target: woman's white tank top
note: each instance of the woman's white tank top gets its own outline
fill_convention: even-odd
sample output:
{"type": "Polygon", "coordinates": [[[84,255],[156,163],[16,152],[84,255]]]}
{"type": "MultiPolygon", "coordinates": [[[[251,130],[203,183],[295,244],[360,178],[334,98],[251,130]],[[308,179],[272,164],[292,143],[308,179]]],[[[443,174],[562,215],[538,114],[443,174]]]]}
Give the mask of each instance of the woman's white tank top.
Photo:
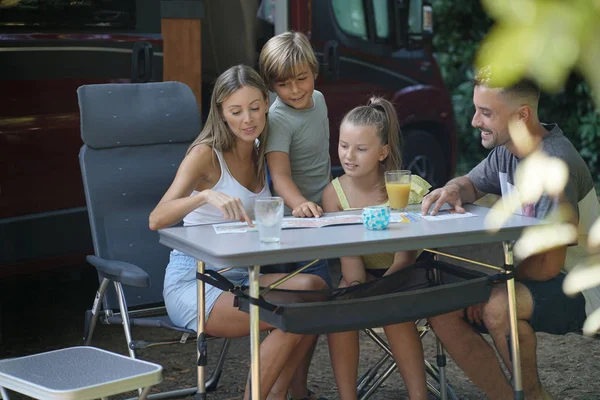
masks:
{"type": "MultiPolygon", "coordinates": [[[[240,198],[248,215],[252,218],[254,217],[254,202],[256,198],[272,196],[265,178],[265,185],[259,193],[255,193],[249,190],[238,182],[231,174],[221,152],[213,149],[217,156],[221,170],[221,177],[212,189],[230,196],[240,198]]],[[[209,224],[226,222],[221,211],[215,207],[209,204],[204,204],[194,210],[184,217],[183,222],[185,226],[203,224],[209,224]]],[[[196,195],[200,192],[194,190],[190,196],[196,195]]]]}

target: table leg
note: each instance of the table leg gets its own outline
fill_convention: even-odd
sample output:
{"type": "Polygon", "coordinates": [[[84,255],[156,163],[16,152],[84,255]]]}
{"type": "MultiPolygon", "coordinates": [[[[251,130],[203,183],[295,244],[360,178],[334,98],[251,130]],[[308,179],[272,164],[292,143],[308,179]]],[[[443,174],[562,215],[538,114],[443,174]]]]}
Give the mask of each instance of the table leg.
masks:
{"type": "Polygon", "coordinates": [[[437,360],[437,364],[439,372],[440,390],[440,400],[448,400],[446,373],[446,360],[445,351],[443,346],[440,340],[436,335],[437,360]]]}
{"type": "Polygon", "coordinates": [[[514,395],[514,400],[520,400],[524,399],[523,385],[522,381],[518,330],[518,326],[514,276],[513,244],[509,241],[504,241],[503,246],[505,261],[505,272],[510,275],[506,283],[507,289],[509,312],[511,355],[513,366],[512,377],[513,381],[514,395]]]}
{"type": "MultiPolygon", "coordinates": [[[[448,398],[446,376],[446,358],[444,348],[440,340],[436,334],[436,348],[437,352],[436,357],[437,365],[439,372],[440,396],[440,400],[447,400],[448,398]]],[[[436,283],[440,284],[440,271],[434,268],[434,275],[436,283]]],[[[433,257],[437,262],[438,258],[438,254],[433,257]]]]}
{"type": "MultiPolygon", "coordinates": [[[[207,363],[207,346],[205,330],[205,282],[197,278],[197,306],[198,310],[197,327],[197,385],[196,400],[206,400],[205,374],[205,370],[207,363]]],[[[201,261],[198,261],[197,266],[197,272],[200,274],[204,274],[205,270],[205,263],[201,261]]]]}
{"type": "MultiPolygon", "coordinates": [[[[250,333],[251,355],[251,400],[260,400],[260,354],[259,349],[260,345],[259,314],[259,307],[251,303],[249,307],[250,321],[250,333]]],[[[249,276],[250,280],[249,285],[250,297],[258,299],[260,291],[259,280],[260,266],[253,266],[249,268],[249,276]]]]}

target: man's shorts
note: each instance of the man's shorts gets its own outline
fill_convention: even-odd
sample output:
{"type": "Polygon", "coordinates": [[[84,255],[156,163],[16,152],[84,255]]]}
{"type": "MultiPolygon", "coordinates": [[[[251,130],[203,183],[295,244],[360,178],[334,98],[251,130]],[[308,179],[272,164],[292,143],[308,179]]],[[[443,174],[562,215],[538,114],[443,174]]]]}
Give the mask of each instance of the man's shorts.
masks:
{"type": "MultiPolygon", "coordinates": [[[[564,294],[563,289],[563,282],[565,278],[565,274],[561,273],[556,277],[547,281],[531,281],[533,280],[517,281],[526,286],[531,294],[533,301],[533,311],[529,322],[532,328],[536,332],[544,332],[552,334],[563,335],[570,332],[581,332],[583,324],[586,318],[585,305],[585,300],[582,294],[579,294],[574,297],[570,297],[564,294]]],[[[476,329],[482,333],[487,333],[487,328],[473,324],[476,329]]]]}

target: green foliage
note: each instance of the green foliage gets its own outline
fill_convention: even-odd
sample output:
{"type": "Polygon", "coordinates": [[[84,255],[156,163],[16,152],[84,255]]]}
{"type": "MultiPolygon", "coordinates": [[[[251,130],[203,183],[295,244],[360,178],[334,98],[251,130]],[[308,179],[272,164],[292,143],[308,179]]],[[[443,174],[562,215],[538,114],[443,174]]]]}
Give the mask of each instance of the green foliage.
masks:
{"type": "MultiPolygon", "coordinates": [[[[470,126],[474,110],[472,103],[472,90],[473,66],[479,45],[494,23],[487,15],[479,2],[471,0],[433,0],[435,30],[434,45],[438,62],[447,88],[451,91],[452,99],[457,125],[459,148],[457,173],[464,174],[486,156],[487,152],[481,145],[479,132],[470,126]]],[[[557,94],[544,94],[540,102],[540,119],[544,122],[554,122],[558,123],[586,161],[596,183],[600,183],[600,115],[595,110],[592,95],[588,84],[578,75],[571,75],[562,91],[557,94]]]]}
{"type": "Polygon", "coordinates": [[[472,102],[472,90],[473,66],[478,46],[491,26],[492,22],[484,11],[479,2],[470,0],[435,0],[433,4],[434,12],[434,46],[439,66],[446,85],[451,94],[457,124],[458,142],[459,151],[457,173],[464,174],[484,158],[487,152],[480,144],[480,133],[470,126],[474,110],[472,102]]]}

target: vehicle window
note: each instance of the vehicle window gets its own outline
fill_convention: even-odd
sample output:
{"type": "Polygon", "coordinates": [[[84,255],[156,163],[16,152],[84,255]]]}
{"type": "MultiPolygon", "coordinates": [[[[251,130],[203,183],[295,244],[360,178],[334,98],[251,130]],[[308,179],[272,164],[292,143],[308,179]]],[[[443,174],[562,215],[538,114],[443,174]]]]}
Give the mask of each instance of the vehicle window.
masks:
{"type": "Polygon", "coordinates": [[[0,0],[0,27],[12,27],[61,28],[93,29],[112,28],[135,28],[135,6],[136,0],[80,0],[76,1],[70,0],[0,0]]]}
{"type": "Polygon", "coordinates": [[[417,35],[422,34],[422,0],[411,0],[409,4],[409,13],[408,28],[409,34],[417,35]]]}
{"type": "Polygon", "coordinates": [[[358,37],[367,41],[367,31],[364,8],[363,7],[363,0],[333,0],[332,3],[335,17],[339,26],[346,34],[358,37]]]}
{"type": "Polygon", "coordinates": [[[386,39],[390,37],[389,20],[388,0],[372,0],[376,27],[376,37],[382,39],[386,39]]]}

